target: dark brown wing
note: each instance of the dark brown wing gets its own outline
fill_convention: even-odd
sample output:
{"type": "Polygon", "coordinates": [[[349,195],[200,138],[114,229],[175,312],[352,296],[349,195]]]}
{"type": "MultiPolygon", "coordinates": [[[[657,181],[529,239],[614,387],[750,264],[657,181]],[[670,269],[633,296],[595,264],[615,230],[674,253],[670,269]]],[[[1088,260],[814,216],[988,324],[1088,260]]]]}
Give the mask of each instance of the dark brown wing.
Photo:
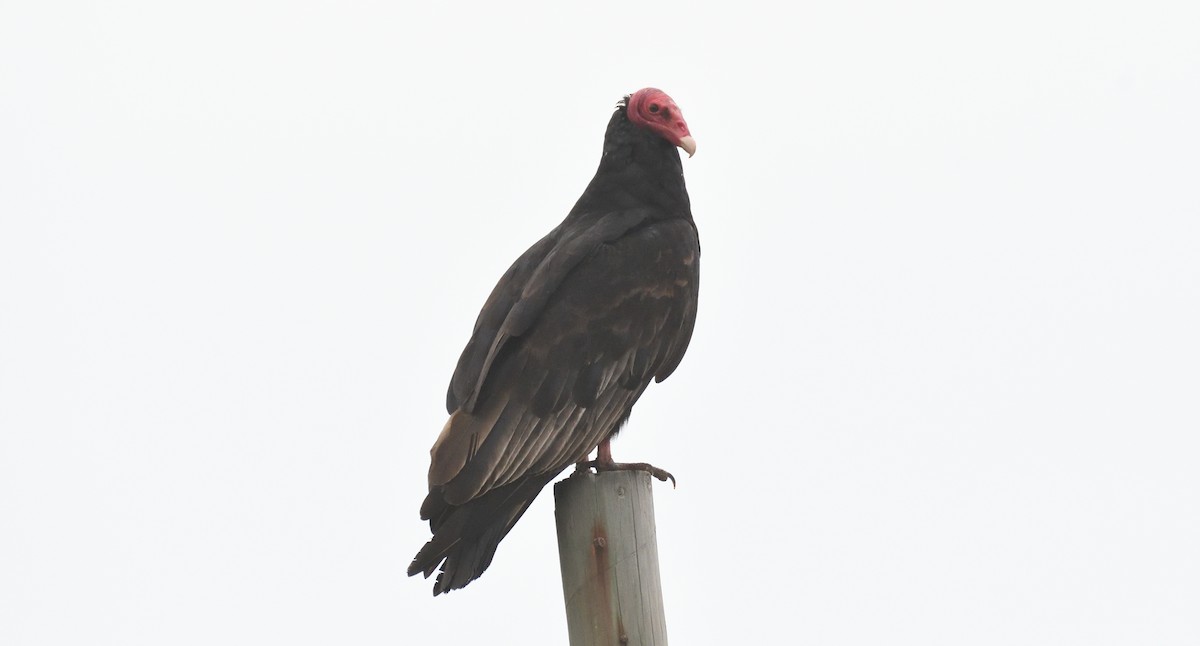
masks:
{"type": "Polygon", "coordinates": [[[651,378],[665,378],[678,363],[688,343],[695,320],[698,279],[698,245],[693,224],[682,219],[639,226],[608,242],[598,242],[584,255],[572,241],[604,240],[603,225],[557,246],[540,264],[501,324],[481,361],[460,362],[455,383],[475,382],[476,387],[461,394],[476,407],[454,411],[432,451],[430,486],[443,486],[445,501],[455,505],[530,473],[558,470],[584,457],[624,418],[651,378]],[[572,269],[551,273],[556,257],[581,255],[572,269]],[[480,366],[478,378],[472,375],[474,365],[480,366]]]}
{"type": "Polygon", "coordinates": [[[447,412],[452,414],[457,410],[474,411],[484,382],[495,359],[504,348],[509,339],[523,335],[538,318],[552,296],[569,273],[601,244],[615,240],[643,222],[650,212],[643,209],[616,212],[595,218],[584,215],[565,222],[525,252],[509,269],[497,284],[480,313],[471,338],[461,355],[447,392],[447,412]]]}
{"type": "Polygon", "coordinates": [[[429,519],[435,535],[409,570],[430,574],[443,559],[447,560],[435,592],[461,587],[482,572],[496,546],[543,485],[564,468],[581,460],[620,425],[652,378],[661,381],[674,370],[687,347],[695,321],[698,289],[699,249],[694,225],[684,218],[656,222],[628,215],[610,218],[579,232],[568,232],[531,272],[519,294],[502,283],[493,293],[453,379],[448,399],[459,403],[431,451],[430,492],[422,507],[422,517],[429,519]]]}

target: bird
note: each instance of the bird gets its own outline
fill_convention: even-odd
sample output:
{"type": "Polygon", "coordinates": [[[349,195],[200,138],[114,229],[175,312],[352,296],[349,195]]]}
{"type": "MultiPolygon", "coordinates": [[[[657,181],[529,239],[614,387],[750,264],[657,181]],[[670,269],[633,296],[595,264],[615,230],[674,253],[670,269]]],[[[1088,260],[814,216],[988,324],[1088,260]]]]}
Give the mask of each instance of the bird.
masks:
{"type": "Polygon", "coordinates": [[[661,89],[645,88],[623,97],[616,105],[605,132],[598,171],[564,220],[527,250],[503,274],[485,302],[454,371],[445,399],[449,418],[429,453],[428,492],[420,507],[420,519],[429,521],[432,537],[415,555],[407,574],[428,577],[441,568],[433,587],[434,596],[462,588],[479,577],[490,565],[499,544],[546,485],[569,466],[599,470],[641,469],[664,481],[672,474],[646,463],[616,463],[609,445],[652,380],[660,383],[675,371],[691,341],[697,315],[700,245],[684,180],[680,148],[692,157],[697,147],[678,105],[661,89]]]}

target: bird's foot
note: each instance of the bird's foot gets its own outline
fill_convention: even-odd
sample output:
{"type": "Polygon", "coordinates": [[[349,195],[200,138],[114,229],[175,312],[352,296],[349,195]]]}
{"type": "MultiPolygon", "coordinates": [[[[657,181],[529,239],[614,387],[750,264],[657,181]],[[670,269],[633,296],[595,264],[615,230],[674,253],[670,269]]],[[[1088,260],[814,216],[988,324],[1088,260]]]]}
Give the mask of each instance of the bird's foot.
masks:
{"type": "Polygon", "coordinates": [[[677,485],[675,478],[672,474],[665,470],[654,466],[648,463],[619,463],[614,461],[598,458],[594,460],[584,461],[576,463],[577,472],[593,469],[598,473],[605,471],[642,471],[647,473],[659,480],[665,482],[670,480],[674,489],[677,485]]]}

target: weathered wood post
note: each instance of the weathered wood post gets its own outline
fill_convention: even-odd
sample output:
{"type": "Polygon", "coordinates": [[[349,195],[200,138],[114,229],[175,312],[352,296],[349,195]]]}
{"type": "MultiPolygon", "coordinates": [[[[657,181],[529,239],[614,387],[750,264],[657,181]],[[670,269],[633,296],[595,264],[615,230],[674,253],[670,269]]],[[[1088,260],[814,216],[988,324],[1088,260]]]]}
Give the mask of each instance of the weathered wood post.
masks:
{"type": "Polygon", "coordinates": [[[559,553],[570,646],[666,646],[667,638],[659,569],[650,474],[640,471],[609,471],[598,474],[578,472],[554,486],[559,553]]]}

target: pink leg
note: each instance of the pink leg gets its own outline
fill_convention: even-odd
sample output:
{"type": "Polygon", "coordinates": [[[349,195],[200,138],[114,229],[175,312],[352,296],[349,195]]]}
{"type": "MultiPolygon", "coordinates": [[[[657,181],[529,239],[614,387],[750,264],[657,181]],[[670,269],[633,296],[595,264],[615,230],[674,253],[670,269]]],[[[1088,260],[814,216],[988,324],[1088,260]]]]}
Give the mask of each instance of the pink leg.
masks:
{"type": "Polygon", "coordinates": [[[616,464],[612,457],[611,446],[611,438],[606,438],[598,445],[596,462],[602,464],[616,464]]]}

